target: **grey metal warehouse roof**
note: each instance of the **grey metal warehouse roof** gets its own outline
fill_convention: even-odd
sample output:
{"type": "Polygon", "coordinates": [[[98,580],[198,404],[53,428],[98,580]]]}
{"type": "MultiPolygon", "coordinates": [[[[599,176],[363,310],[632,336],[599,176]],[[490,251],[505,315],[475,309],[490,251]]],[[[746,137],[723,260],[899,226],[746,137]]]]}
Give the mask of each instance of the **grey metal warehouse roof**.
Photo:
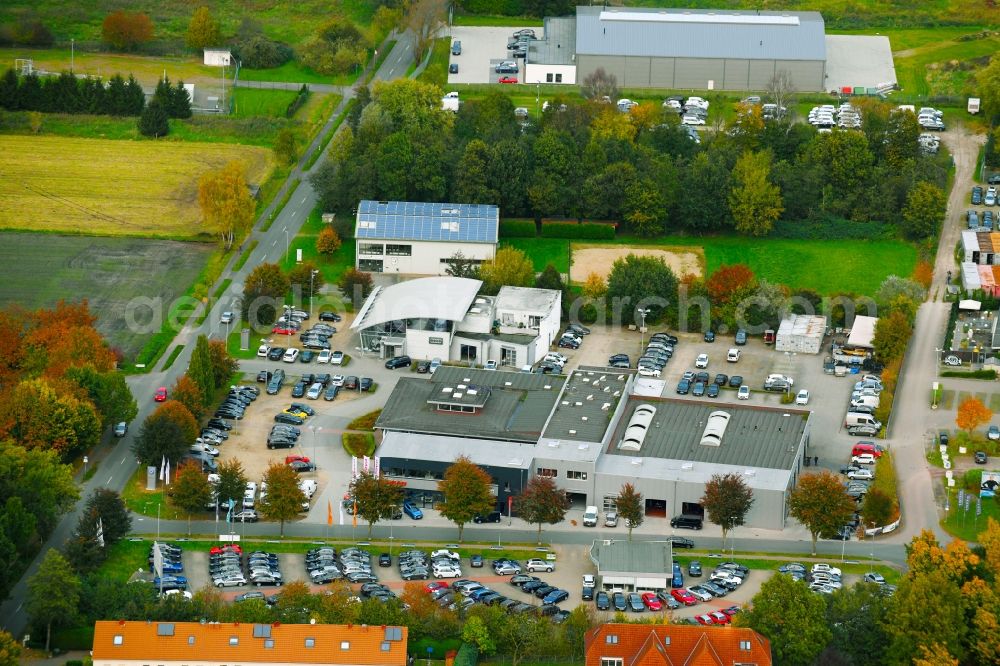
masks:
{"type": "Polygon", "coordinates": [[[386,202],[363,200],[358,205],[356,223],[356,239],[365,239],[496,243],[498,238],[499,210],[496,206],[484,204],[430,203],[392,201],[386,202]]]}
{"type": "Polygon", "coordinates": [[[672,544],[668,541],[636,541],[614,540],[606,541],[594,540],[591,550],[591,559],[597,564],[599,573],[603,575],[608,573],[661,574],[672,574],[672,544]]]}
{"type": "Polygon", "coordinates": [[[698,11],[678,9],[577,7],[576,53],[594,55],[704,58],[759,59],[826,61],[825,31],[822,16],[817,12],[698,11]]]}
{"type": "Polygon", "coordinates": [[[797,464],[796,454],[807,423],[809,411],[785,408],[752,407],[737,404],[675,399],[631,398],[612,438],[607,454],[635,458],[672,459],[694,464],[703,463],[753,468],[789,470],[797,464]],[[639,451],[617,448],[624,432],[636,408],[644,403],[656,407],[656,412],[639,451]],[[701,445],[709,414],[721,410],[731,416],[718,446],[701,445]]]}
{"type": "Polygon", "coordinates": [[[535,444],[566,379],[558,376],[441,366],[430,379],[402,377],[392,392],[376,424],[377,429],[483,439],[516,441],[535,444]],[[476,414],[439,411],[427,403],[429,399],[442,395],[445,388],[455,389],[459,384],[490,387],[490,394],[484,407],[476,414]]]}
{"type": "Polygon", "coordinates": [[[635,370],[581,366],[570,375],[554,412],[545,428],[544,437],[555,440],[568,440],[584,442],[602,442],[609,425],[609,420],[624,393],[629,377],[634,374],[635,370]]]}

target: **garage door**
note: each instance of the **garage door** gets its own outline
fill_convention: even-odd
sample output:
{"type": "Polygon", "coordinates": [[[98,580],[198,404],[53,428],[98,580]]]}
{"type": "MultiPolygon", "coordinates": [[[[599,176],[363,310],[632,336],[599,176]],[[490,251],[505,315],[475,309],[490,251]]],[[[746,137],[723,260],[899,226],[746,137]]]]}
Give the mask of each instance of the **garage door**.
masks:
{"type": "Polygon", "coordinates": [[[602,576],[601,581],[604,586],[631,586],[634,580],[632,577],[614,576],[602,576]]]}
{"type": "Polygon", "coordinates": [[[667,589],[669,586],[665,577],[650,577],[652,578],[637,577],[635,580],[635,585],[637,589],[667,589]]]}

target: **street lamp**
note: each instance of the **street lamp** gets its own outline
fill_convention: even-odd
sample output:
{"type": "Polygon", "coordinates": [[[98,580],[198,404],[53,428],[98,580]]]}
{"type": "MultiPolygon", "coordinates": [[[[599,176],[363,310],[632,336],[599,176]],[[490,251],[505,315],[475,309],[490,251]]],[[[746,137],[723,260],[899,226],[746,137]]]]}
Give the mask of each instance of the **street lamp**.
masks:
{"type": "Polygon", "coordinates": [[[312,270],[310,276],[310,287],[309,312],[311,318],[313,311],[314,277],[319,274],[319,270],[312,270]]]}
{"type": "Polygon", "coordinates": [[[83,477],[85,481],[86,479],[88,462],[89,462],[88,456],[83,456],[84,471],[84,475],[83,477]]]}
{"type": "Polygon", "coordinates": [[[645,319],[650,312],[650,308],[637,308],[636,313],[640,318],[640,354],[642,348],[644,345],[645,319]]]}
{"type": "Polygon", "coordinates": [[[286,239],[286,264],[288,263],[289,259],[290,244],[289,240],[288,229],[286,225],[283,229],[286,239]]]}

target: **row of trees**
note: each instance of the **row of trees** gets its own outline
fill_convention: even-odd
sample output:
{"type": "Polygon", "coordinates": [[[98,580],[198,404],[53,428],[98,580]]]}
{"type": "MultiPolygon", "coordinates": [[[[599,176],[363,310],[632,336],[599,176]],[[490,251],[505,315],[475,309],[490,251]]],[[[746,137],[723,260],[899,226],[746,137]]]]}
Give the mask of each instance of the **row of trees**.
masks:
{"type": "Polygon", "coordinates": [[[80,79],[65,71],[57,77],[41,77],[34,73],[19,77],[13,69],[8,69],[0,80],[0,108],[12,111],[32,111],[58,113],[107,115],[116,116],[139,116],[145,107],[145,95],[139,83],[131,74],[127,80],[117,73],[105,83],[99,79],[88,77],[80,79]]]}
{"type": "Polygon", "coordinates": [[[911,113],[890,113],[890,106],[876,101],[863,101],[863,131],[837,131],[822,135],[806,123],[764,122],[757,107],[745,108],[727,131],[707,133],[700,145],[691,141],[675,113],[655,104],[641,104],[626,114],[599,102],[556,99],[534,124],[520,126],[510,97],[498,92],[464,103],[456,115],[440,109],[441,89],[424,83],[407,80],[376,84],[372,92],[362,90],[348,126],[332,140],[328,161],[312,179],[326,210],[350,210],[359,199],[477,202],[499,205],[503,217],[563,217],[622,220],[629,232],[650,236],[678,230],[709,231],[732,229],[751,235],[768,234],[776,220],[843,218],[859,221],[876,220],[894,224],[908,237],[923,238],[934,234],[944,214],[942,191],[947,179],[947,157],[922,156],[917,148],[919,126],[911,113]]]}

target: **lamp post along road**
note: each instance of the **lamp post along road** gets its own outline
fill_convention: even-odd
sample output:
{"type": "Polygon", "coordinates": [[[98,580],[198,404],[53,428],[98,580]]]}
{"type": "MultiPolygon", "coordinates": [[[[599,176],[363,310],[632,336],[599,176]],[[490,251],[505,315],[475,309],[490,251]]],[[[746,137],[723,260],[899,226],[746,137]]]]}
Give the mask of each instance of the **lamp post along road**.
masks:
{"type": "Polygon", "coordinates": [[[649,314],[650,310],[649,308],[637,308],[636,313],[640,318],[640,356],[642,353],[642,349],[644,346],[644,334],[646,329],[645,324],[645,317],[649,314]]]}

